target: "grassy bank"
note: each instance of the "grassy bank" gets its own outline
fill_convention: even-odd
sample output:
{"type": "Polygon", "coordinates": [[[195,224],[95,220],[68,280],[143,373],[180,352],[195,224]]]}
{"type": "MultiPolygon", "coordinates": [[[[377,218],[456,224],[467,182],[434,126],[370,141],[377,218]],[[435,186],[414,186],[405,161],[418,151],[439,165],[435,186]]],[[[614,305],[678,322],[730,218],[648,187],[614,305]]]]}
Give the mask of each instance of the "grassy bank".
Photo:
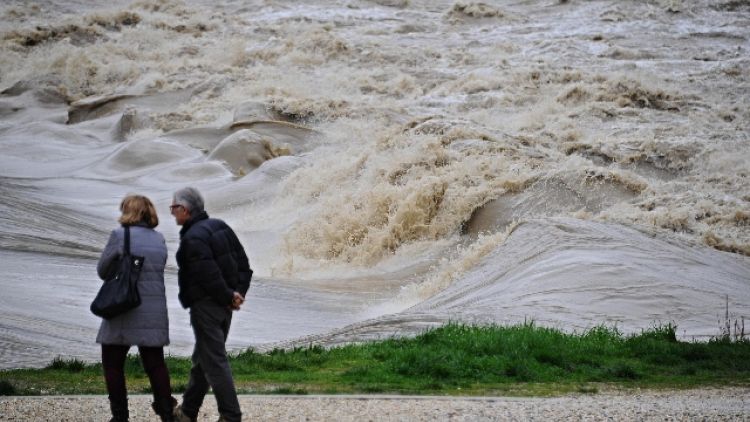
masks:
{"type": "MultiPolygon", "coordinates": [[[[278,350],[265,354],[249,351],[232,357],[231,361],[238,389],[244,393],[381,393],[458,395],[546,395],[578,391],[594,393],[603,388],[680,388],[704,386],[750,385],[750,340],[731,341],[727,338],[702,343],[677,341],[673,326],[659,327],[635,336],[623,336],[615,330],[599,327],[584,333],[570,334],[529,324],[508,327],[479,327],[452,325],[429,331],[415,338],[382,341],[329,349],[310,347],[287,351],[278,350]]],[[[56,359],[47,368],[0,371],[0,395],[73,394],[105,394],[101,364],[85,364],[79,361],[56,359]]],[[[126,365],[128,388],[133,393],[150,393],[149,383],[136,356],[129,357],[126,365]]],[[[184,390],[190,367],[189,359],[169,357],[167,362],[176,392],[184,390]]]]}

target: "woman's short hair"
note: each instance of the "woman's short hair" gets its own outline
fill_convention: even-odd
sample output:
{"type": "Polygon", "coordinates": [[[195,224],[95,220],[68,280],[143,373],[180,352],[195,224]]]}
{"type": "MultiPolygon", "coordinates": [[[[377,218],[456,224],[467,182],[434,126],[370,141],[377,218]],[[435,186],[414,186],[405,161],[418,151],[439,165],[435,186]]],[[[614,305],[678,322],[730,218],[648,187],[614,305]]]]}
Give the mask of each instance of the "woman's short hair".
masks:
{"type": "Polygon", "coordinates": [[[133,225],[141,223],[146,224],[149,228],[153,228],[157,226],[159,222],[156,210],[152,202],[145,196],[133,194],[129,194],[121,201],[120,208],[122,214],[118,221],[123,225],[133,225]]]}
{"type": "Polygon", "coordinates": [[[173,196],[173,203],[176,204],[182,205],[188,209],[191,216],[195,216],[204,211],[204,201],[200,193],[196,188],[190,187],[185,187],[176,191],[173,196]]]}

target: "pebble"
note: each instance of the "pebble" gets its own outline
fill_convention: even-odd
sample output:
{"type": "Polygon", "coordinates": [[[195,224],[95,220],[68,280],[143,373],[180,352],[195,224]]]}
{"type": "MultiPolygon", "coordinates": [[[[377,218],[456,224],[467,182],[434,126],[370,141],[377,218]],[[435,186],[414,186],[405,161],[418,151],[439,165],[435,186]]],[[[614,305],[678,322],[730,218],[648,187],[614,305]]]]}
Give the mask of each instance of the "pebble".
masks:
{"type": "MultiPolygon", "coordinates": [[[[371,395],[310,395],[292,396],[270,395],[240,395],[244,421],[494,421],[498,420],[521,421],[692,421],[696,420],[727,421],[750,421],[750,388],[733,387],[669,391],[653,390],[622,391],[572,395],[550,398],[397,396],[371,395]]],[[[110,417],[106,395],[87,396],[0,396],[0,421],[108,421],[110,417]]],[[[146,395],[132,395],[129,404],[131,421],[159,421],[150,408],[151,397],[146,395]]],[[[216,421],[218,417],[215,400],[208,395],[199,416],[199,421],[216,421]]]]}

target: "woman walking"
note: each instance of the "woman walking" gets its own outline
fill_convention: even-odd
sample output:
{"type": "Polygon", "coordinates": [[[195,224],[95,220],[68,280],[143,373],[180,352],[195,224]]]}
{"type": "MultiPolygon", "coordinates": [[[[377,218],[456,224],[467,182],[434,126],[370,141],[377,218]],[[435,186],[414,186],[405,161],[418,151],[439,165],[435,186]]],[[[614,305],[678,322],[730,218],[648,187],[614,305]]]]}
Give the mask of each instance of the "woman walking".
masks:
{"type": "Polygon", "coordinates": [[[124,368],[126,357],[131,346],[137,346],[145,370],[149,378],[154,397],[153,409],[160,416],[162,421],[172,421],[176,401],[172,396],[169,374],[164,359],[163,347],[169,344],[168,319],[164,281],[164,269],[167,257],[167,249],[163,235],[153,229],[158,225],[158,218],[154,205],[147,197],[139,195],[127,195],[120,204],[121,216],[118,220],[122,227],[113,230],[98,263],[97,269],[99,277],[106,281],[117,270],[119,258],[124,252],[125,227],[129,227],[130,237],[130,250],[133,255],[144,257],[143,264],[137,286],[141,297],[141,305],[111,319],[103,319],[96,340],[102,346],[102,364],[114,422],[127,421],[129,417],[124,368]]]}

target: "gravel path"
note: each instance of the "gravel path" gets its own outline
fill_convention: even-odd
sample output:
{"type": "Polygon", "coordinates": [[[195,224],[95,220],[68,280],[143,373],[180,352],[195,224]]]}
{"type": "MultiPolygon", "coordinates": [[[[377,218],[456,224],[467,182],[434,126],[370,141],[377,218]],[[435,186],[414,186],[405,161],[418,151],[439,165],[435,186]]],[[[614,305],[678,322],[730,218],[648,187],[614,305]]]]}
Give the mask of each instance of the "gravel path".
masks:
{"type": "MultiPolygon", "coordinates": [[[[591,420],[635,421],[642,420],[676,421],[689,420],[750,420],[750,388],[724,388],[680,391],[662,391],[610,392],[591,395],[576,395],[554,398],[528,398],[482,397],[473,398],[394,396],[265,396],[245,395],[240,398],[246,421],[427,421],[440,420],[463,421],[516,420],[528,421],[591,420]]],[[[0,397],[0,421],[107,421],[109,417],[108,404],[105,396],[44,396],[40,397],[0,397]]],[[[150,396],[136,395],[130,398],[131,421],[158,421],[149,408],[150,396]]],[[[213,397],[208,397],[198,420],[215,421],[218,417],[213,397]]]]}

